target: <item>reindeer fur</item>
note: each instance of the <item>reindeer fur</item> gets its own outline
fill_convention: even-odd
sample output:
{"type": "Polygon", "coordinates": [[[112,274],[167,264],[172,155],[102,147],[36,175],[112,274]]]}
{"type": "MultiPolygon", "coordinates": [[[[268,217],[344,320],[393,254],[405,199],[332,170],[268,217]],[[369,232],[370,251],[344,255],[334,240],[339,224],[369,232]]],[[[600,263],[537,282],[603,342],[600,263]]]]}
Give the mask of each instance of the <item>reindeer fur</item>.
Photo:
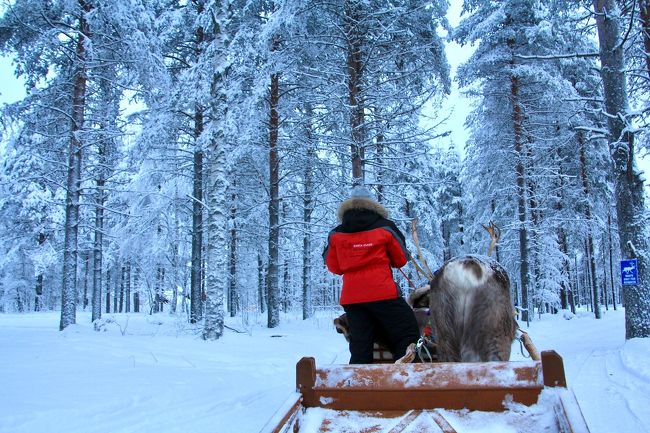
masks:
{"type": "Polygon", "coordinates": [[[431,279],[428,291],[424,288],[417,290],[408,298],[412,306],[422,304],[428,292],[430,309],[434,324],[434,333],[437,339],[438,361],[446,362],[509,361],[512,343],[515,337],[516,325],[514,318],[514,310],[511,302],[508,275],[501,265],[488,257],[480,256],[464,256],[448,260],[431,279]]]}

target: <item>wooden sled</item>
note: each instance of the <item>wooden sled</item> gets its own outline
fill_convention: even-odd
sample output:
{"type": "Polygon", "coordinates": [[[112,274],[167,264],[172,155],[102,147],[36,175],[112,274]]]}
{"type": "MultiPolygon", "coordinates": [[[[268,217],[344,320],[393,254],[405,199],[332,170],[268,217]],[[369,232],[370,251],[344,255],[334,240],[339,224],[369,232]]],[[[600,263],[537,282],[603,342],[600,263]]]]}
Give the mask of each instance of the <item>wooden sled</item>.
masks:
{"type": "Polygon", "coordinates": [[[401,364],[335,365],[316,368],[315,358],[302,358],[296,366],[296,391],[283,405],[260,433],[318,433],[322,432],[355,433],[435,433],[463,433],[463,423],[503,422],[513,431],[539,431],[565,433],[589,433],[588,428],[573,393],[567,389],[562,358],[554,351],[546,351],[541,353],[541,361],[466,363],[423,363],[401,364]]]}

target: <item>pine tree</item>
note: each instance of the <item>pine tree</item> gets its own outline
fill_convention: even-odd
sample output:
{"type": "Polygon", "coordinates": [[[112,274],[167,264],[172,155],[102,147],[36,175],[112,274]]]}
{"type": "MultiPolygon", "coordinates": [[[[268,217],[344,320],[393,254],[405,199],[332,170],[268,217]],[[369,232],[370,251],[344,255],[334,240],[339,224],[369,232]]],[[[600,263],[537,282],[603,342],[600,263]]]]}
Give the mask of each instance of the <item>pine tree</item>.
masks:
{"type": "MultiPolygon", "coordinates": [[[[585,87],[592,81],[586,59],[581,56],[565,54],[570,50],[583,48],[588,45],[575,34],[570,10],[563,9],[559,3],[530,0],[515,0],[501,3],[464,2],[470,14],[457,28],[453,37],[462,44],[480,41],[476,51],[469,61],[459,69],[460,84],[482,100],[468,120],[473,129],[468,149],[468,164],[472,176],[467,183],[472,201],[466,208],[485,214],[487,209],[494,208],[501,214],[491,217],[505,221],[502,245],[508,267],[519,270],[517,290],[521,295],[522,319],[526,320],[533,307],[548,303],[559,304],[562,276],[556,272],[563,266],[553,258],[562,257],[562,242],[557,229],[561,223],[555,215],[559,208],[552,184],[558,181],[560,159],[556,158],[560,149],[573,139],[572,128],[590,126],[570,124],[565,119],[575,119],[583,108],[578,86],[585,87]],[[513,242],[512,230],[516,228],[519,244],[513,242]],[[486,167],[492,167],[492,174],[485,173],[486,167]],[[503,171],[508,166],[510,173],[503,171]]],[[[574,186],[570,196],[577,194],[574,186]]]]}
{"type": "Polygon", "coordinates": [[[629,110],[624,61],[621,24],[621,12],[615,0],[593,0],[600,48],[601,72],[604,94],[604,107],[607,114],[610,146],[614,167],[616,200],[621,252],[624,258],[634,258],[638,259],[639,285],[627,286],[624,292],[626,311],[626,338],[650,337],[650,282],[646,276],[649,268],[647,228],[644,219],[645,206],[644,181],[636,167],[635,156],[635,137],[628,125],[629,110]]]}

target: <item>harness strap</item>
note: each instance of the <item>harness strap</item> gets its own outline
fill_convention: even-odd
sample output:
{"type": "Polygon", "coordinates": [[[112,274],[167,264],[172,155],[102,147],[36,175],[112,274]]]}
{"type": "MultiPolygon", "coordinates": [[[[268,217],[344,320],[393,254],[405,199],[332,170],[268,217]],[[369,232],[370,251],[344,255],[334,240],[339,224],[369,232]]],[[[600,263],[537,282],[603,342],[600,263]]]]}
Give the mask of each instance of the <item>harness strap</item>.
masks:
{"type": "Polygon", "coordinates": [[[398,268],[398,269],[411,286],[413,289],[417,290],[417,288],[414,284],[404,272],[401,268],[398,268]]]}

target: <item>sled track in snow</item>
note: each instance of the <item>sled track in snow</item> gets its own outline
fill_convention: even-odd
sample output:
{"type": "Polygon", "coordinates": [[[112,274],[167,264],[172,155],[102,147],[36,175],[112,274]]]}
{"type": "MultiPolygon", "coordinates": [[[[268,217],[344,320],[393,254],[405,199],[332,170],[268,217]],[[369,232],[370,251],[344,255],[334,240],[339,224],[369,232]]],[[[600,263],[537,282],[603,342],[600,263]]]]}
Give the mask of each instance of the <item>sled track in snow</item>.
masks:
{"type": "Polygon", "coordinates": [[[595,355],[593,350],[581,364],[570,386],[574,391],[579,401],[582,395],[602,395],[601,399],[591,400],[595,403],[581,405],[587,419],[591,421],[589,425],[592,433],[608,433],[615,431],[630,433],[650,433],[645,427],[650,424],[650,397],[640,384],[647,384],[647,379],[641,376],[635,371],[626,366],[622,359],[620,349],[595,355]],[[603,389],[592,384],[601,384],[608,383],[603,389]],[[637,398],[633,400],[630,395],[637,398]]]}

